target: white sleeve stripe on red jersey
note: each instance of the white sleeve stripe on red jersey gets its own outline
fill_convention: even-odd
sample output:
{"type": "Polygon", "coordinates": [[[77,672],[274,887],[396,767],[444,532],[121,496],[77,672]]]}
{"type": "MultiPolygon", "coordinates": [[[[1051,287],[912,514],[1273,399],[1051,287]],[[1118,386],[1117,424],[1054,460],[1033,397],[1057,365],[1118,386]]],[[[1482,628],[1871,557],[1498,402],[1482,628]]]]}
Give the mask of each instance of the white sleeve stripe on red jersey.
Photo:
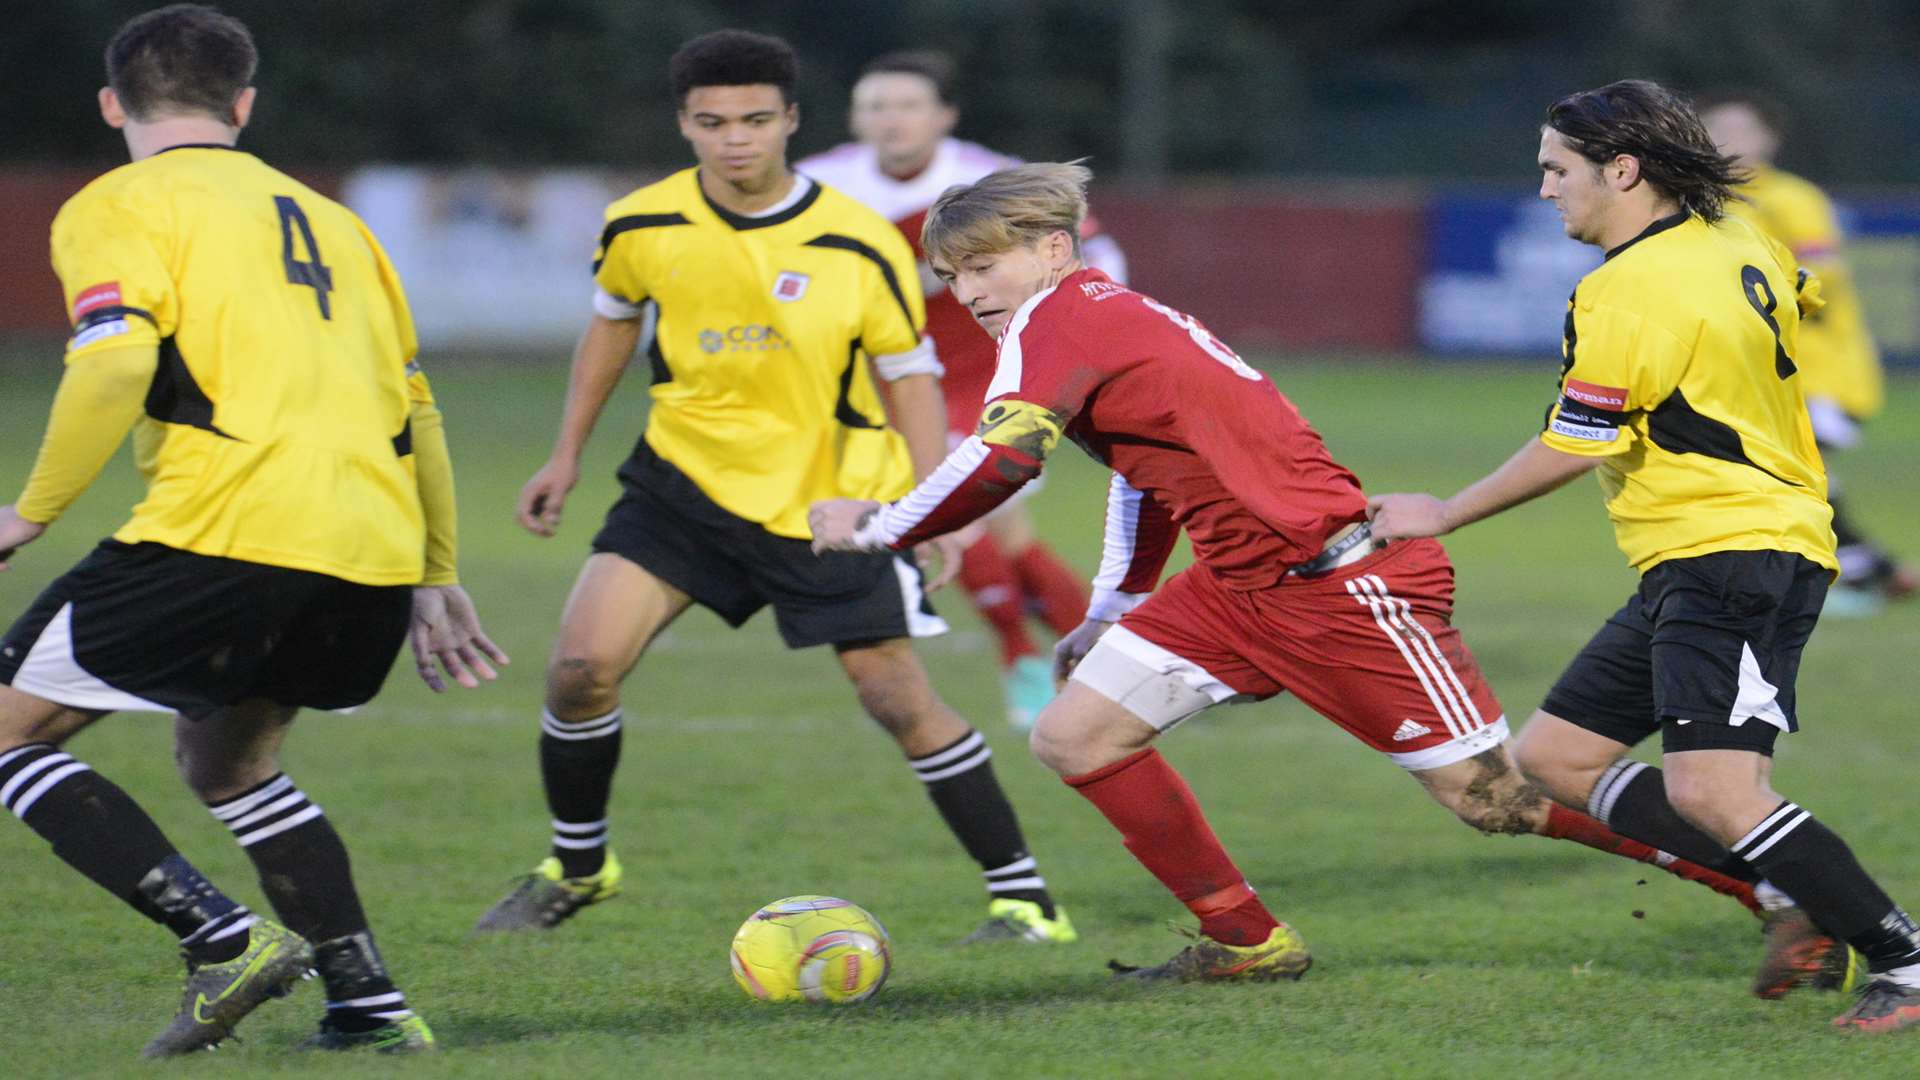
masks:
{"type": "Polygon", "coordinates": [[[1091,585],[1097,590],[1116,590],[1123,583],[1132,563],[1137,545],[1139,515],[1143,494],[1131,486],[1117,470],[1111,476],[1103,537],[1102,561],[1091,585]]]}
{"type": "Polygon", "coordinates": [[[898,502],[885,505],[856,533],[855,542],[862,547],[891,546],[927,517],[942,503],[964,484],[989,455],[990,449],[978,436],[970,436],[951,452],[938,468],[898,502]]]}
{"type": "Polygon", "coordinates": [[[1050,287],[1030,298],[1017,309],[1001,339],[994,376],[985,395],[985,401],[991,401],[1006,394],[1018,392],[1023,376],[1023,356],[1020,335],[1026,327],[1034,309],[1055,290],[1050,287]]]}
{"type": "Polygon", "coordinates": [[[1100,568],[1093,580],[1087,618],[1104,622],[1114,622],[1145,600],[1146,594],[1133,594],[1120,591],[1131,569],[1137,551],[1139,519],[1144,497],[1142,492],[1132,487],[1116,470],[1111,477],[1100,568]]]}

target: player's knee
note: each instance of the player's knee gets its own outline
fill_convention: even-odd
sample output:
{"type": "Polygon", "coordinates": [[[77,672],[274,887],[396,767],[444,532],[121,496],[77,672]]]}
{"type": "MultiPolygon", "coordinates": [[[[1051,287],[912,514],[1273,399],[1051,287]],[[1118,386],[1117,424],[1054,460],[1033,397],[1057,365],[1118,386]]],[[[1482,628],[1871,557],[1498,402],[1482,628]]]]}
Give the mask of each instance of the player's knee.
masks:
{"type": "Polygon", "coordinates": [[[1740,829],[1727,823],[1728,808],[1723,787],[1708,777],[1696,776],[1684,769],[1668,768],[1663,777],[1668,802],[1680,816],[1709,834],[1724,840],[1730,832],[1737,839],[1740,829]]]}
{"type": "Polygon", "coordinates": [[[1042,709],[1029,736],[1029,748],[1035,758],[1047,767],[1062,776],[1075,775],[1081,770],[1075,768],[1086,741],[1084,737],[1076,739],[1059,720],[1057,716],[1050,716],[1048,709],[1042,709]]]}
{"type": "Polygon", "coordinates": [[[1451,808],[1459,820],[1480,832],[1493,835],[1523,835],[1535,832],[1537,812],[1542,805],[1542,797],[1529,785],[1522,783],[1511,788],[1497,791],[1471,791],[1463,794],[1451,808]]]}
{"type": "Polygon", "coordinates": [[[1471,759],[1421,777],[1435,799],[1451,810],[1460,821],[1483,833],[1501,835],[1518,835],[1535,832],[1546,814],[1546,801],[1537,788],[1522,774],[1502,748],[1495,748],[1471,759]]]}
{"type": "Polygon", "coordinates": [[[854,680],[855,691],[863,710],[897,739],[906,740],[920,726],[930,718],[936,706],[936,701],[924,679],[906,671],[875,671],[863,673],[854,680]]]}
{"type": "Polygon", "coordinates": [[[238,757],[182,741],[176,741],[174,757],[178,773],[191,792],[203,802],[212,803],[232,798],[272,778],[279,770],[277,757],[253,755],[238,757]]]}
{"type": "Polygon", "coordinates": [[[555,657],[550,663],[547,674],[547,707],[556,715],[569,720],[601,715],[615,706],[622,674],[614,664],[600,658],[568,655],[555,657]]]}

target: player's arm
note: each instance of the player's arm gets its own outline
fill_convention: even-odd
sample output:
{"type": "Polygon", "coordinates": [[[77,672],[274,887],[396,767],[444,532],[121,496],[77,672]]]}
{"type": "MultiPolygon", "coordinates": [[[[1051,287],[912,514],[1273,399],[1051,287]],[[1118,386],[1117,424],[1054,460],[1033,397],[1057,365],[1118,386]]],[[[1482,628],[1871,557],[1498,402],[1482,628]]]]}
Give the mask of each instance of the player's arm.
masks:
{"type": "Polygon", "coordinates": [[[579,480],[579,458],[602,411],[610,398],[641,338],[642,322],[638,315],[616,318],[596,311],[574,351],[561,424],[549,460],[521,490],[516,514],[522,526],[537,535],[551,538],[559,525],[565,498],[579,480]]]}
{"type": "Polygon", "coordinates": [[[902,499],[886,505],[867,500],[840,499],[815,503],[810,513],[815,551],[860,551],[905,550],[921,542],[956,531],[991,512],[1041,472],[1046,457],[1059,442],[1067,419],[1042,407],[1018,400],[1005,399],[993,403],[982,417],[979,431],[962,442],[932,473],[902,499]]]}
{"type": "Polygon", "coordinates": [[[1425,494],[1388,494],[1369,498],[1369,514],[1375,536],[1381,539],[1439,536],[1548,493],[1596,467],[1604,458],[1625,453],[1635,444],[1631,418],[1658,405],[1671,391],[1690,354],[1689,346],[1629,311],[1603,306],[1583,308],[1576,305],[1571,312],[1574,330],[1569,336],[1569,363],[1561,382],[1561,394],[1549,409],[1544,430],[1493,472],[1444,500],[1425,494]]]}
{"type": "Polygon", "coordinates": [[[1596,467],[1601,459],[1564,452],[1535,437],[1496,470],[1445,500],[1422,494],[1380,494],[1369,499],[1369,511],[1374,535],[1380,539],[1439,536],[1550,492],[1596,467]]]}
{"type": "Polygon", "coordinates": [[[923,336],[919,345],[908,352],[874,358],[874,369],[884,394],[890,421],[907,442],[916,480],[923,480],[943,462],[946,454],[946,411],[940,380],[945,373],[939,361],[932,336],[923,336]]]}
{"type": "Polygon", "coordinates": [[[151,343],[98,348],[71,357],[60,382],[39,452],[25,488],[15,504],[0,510],[0,570],[13,550],[41,535],[98,476],[143,411],[144,401],[158,367],[158,348],[151,343]]]}
{"type": "Polygon", "coordinates": [[[1115,623],[1152,593],[1177,542],[1179,529],[1168,508],[1132,486],[1117,471],[1111,476],[1103,535],[1103,551],[1100,566],[1092,582],[1091,600],[1082,624],[1055,643],[1054,676],[1057,681],[1066,679],[1102,636],[1115,623]]]}

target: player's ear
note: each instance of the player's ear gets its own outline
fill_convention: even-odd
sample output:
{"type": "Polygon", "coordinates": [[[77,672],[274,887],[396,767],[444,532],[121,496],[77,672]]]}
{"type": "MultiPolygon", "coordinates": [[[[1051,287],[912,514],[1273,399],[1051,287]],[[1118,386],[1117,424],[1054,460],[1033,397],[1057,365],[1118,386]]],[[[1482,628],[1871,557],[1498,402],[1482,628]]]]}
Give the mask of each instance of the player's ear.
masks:
{"type": "Polygon", "coordinates": [[[128,121],[128,117],[115,91],[110,87],[102,87],[98,92],[98,104],[103,121],[111,128],[123,129],[128,121]]]}
{"type": "Polygon", "coordinates": [[[234,102],[229,123],[237,129],[244,129],[248,124],[255,101],[257,92],[255,87],[249,86],[241,89],[234,102]]]}
{"type": "Polygon", "coordinates": [[[790,136],[798,130],[800,119],[800,110],[797,102],[792,102],[787,104],[785,112],[786,134],[790,136]]]}
{"type": "Polygon", "coordinates": [[[1625,191],[1637,186],[1641,179],[1641,164],[1638,158],[1632,155],[1622,154],[1616,156],[1608,167],[1609,178],[1616,190],[1625,191]]]}

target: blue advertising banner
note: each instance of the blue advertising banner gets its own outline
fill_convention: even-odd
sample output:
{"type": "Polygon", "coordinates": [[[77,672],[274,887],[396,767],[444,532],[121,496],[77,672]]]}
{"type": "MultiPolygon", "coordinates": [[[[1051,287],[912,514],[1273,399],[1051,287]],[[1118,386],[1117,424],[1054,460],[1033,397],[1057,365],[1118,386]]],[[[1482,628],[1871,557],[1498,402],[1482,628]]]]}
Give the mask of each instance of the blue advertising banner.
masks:
{"type": "MultiPolygon", "coordinates": [[[[1433,353],[1461,358],[1559,353],[1566,302],[1579,278],[1601,262],[1599,250],[1567,238],[1553,206],[1529,194],[1441,193],[1430,203],[1428,213],[1429,268],[1419,287],[1417,329],[1421,347],[1433,353]]],[[[1867,318],[1889,364],[1920,365],[1920,201],[1851,201],[1840,208],[1849,239],[1848,255],[1867,318]]]]}

